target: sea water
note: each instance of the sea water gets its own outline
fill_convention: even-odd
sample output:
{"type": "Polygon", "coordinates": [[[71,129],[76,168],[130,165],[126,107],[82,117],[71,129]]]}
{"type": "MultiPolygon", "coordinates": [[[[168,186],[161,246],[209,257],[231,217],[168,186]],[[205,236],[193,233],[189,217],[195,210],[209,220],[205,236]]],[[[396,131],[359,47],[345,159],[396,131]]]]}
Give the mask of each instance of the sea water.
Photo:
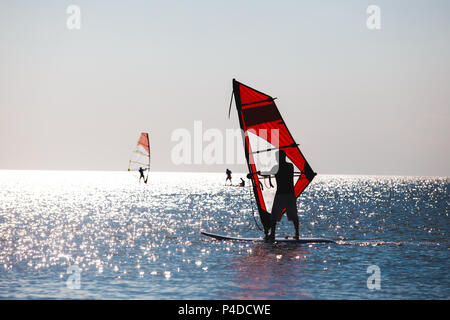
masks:
{"type": "MultiPolygon", "coordinates": [[[[297,245],[215,241],[200,234],[200,230],[244,237],[259,237],[258,220],[251,189],[224,186],[225,175],[214,173],[151,173],[147,184],[138,181],[138,177],[126,172],[0,171],[0,298],[7,299],[450,299],[449,202],[449,178],[429,177],[363,176],[317,176],[298,200],[301,236],[326,237],[335,240],[336,244],[297,245]]],[[[293,227],[284,216],[277,229],[277,236],[294,235],[293,227]]],[[[235,184],[241,175],[233,174],[235,184]]]]}

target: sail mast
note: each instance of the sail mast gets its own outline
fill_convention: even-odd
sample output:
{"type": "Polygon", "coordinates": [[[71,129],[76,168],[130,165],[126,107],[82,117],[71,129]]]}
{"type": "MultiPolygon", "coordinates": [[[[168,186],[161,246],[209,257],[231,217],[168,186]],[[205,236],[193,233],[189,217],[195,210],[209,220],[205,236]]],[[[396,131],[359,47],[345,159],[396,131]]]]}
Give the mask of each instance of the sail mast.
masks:
{"type": "Polygon", "coordinates": [[[145,133],[147,138],[148,148],[148,163],[147,176],[145,180],[145,183],[147,183],[150,170],[151,157],[150,148],[150,144],[149,137],[148,133],[145,133]]]}

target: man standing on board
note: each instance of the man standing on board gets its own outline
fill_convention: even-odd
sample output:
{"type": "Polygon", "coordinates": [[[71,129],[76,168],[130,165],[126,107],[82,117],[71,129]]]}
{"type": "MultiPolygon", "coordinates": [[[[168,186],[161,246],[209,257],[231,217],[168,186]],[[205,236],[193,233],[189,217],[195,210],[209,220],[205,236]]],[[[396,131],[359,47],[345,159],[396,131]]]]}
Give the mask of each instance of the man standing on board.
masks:
{"type": "Polygon", "coordinates": [[[148,169],[143,169],[141,166],[139,169],[140,176],[139,181],[140,183],[141,179],[144,179],[144,183],[147,183],[147,181],[144,175],[144,171],[148,169]]]}
{"type": "Polygon", "coordinates": [[[278,165],[275,165],[268,174],[263,173],[260,175],[275,175],[277,185],[277,189],[272,207],[271,218],[271,230],[270,234],[266,236],[266,240],[275,241],[275,235],[276,223],[281,220],[284,208],[286,210],[288,220],[293,222],[295,229],[295,235],[294,239],[299,239],[299,223],[294,186],[294,167],[292,163],[286,162],[286,154],[282,149],[278,153],[278,165]]]}

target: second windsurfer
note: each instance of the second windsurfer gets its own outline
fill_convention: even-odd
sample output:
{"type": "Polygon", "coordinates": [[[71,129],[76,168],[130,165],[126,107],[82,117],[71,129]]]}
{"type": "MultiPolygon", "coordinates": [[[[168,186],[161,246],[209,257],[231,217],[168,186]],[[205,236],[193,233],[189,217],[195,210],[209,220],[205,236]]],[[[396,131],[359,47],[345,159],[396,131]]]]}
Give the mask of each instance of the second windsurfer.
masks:
{"type": "Polygon", "coordinates": [[[230,185],[232,185],[232,175],[231,177],[232,172],[227,168],[226,173],[227,177],[226,178],[225,185],[229,179],[230,182],[230,185]]]}
{"type": "Polygon", "coordinates": [[[140,174],[139,182],[140,182],[142,178],[144,181],[144,183],[147,183],[147,180],[144,175],[144,171],[148,169],[144,169],[141,167],[139,167],[139,170],[138,170],[140,174]]]}

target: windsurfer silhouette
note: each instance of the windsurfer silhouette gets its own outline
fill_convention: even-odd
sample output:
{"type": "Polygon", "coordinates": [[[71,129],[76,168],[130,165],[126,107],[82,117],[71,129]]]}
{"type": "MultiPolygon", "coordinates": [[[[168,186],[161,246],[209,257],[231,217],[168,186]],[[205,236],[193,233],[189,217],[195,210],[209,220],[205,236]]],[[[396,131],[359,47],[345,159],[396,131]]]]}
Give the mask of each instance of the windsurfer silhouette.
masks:
{"type": "Polygon", "coordinates": [[[225,183],[226,184],[228,180],[230,181],[230,185],[232,185],[232,175],[231,177],[232,172],[227,168],[226,173],[227,177],[225,183]]]}
{"type": "Polygon", "coordinates": [[[245,187],[245,182],[241,177],[240,179],[241,181],[239,185],[241,187],[245,187]]]}
{"type": "Polygon", "coordinates": [[[294,173],[294,168],[293,164],[286,162],[286,153],[281,150],[278,153],[278,165],[276,165],[270,170],[269,174],[274,175],[277,183],[277,188],[272,208],[271,217],[271,232],[266,236],[266,240],[274,241],[275,235],[276,223],[282,219],[283,211],[285,208],[288,220],[293,222],[295,229],[295,239],[299,239],[299,222],[293,181],[294,173]]]}
{"type": "Polygon", "coordinates": [[[144,175],[144,171],[148,169],[143,169],[141,166],[138,171],[139,171],[140,175],[139,181],[140,183],[141,179],[144,179],[144,183],[147,183],[147,180],[144,175]]]}

